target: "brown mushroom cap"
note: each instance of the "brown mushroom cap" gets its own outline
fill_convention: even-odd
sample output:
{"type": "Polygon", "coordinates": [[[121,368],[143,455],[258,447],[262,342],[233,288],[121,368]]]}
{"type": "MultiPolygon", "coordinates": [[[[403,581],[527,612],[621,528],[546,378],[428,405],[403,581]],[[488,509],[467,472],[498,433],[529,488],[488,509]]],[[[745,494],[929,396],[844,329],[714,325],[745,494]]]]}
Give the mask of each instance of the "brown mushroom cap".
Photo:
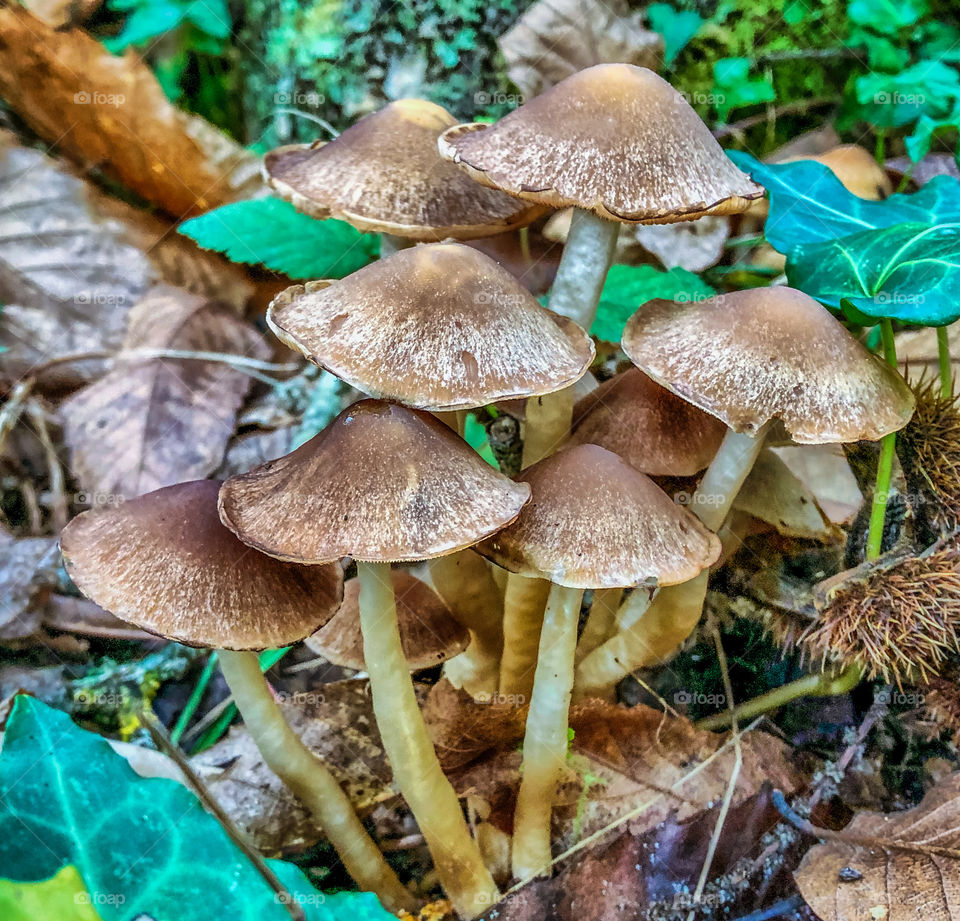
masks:
{"type": "MultiPolygon", "coordinates": [[[[429,586],[406,571],[397,569],[390,572],[394,590],[401,643],[410,671],[417,671],[435,666],[464,651],[469,643],[469,630],[457,622],[439,595],[429,586]]],[[[333,618],[317,632],[305,640],[305,645],[335,665],[360,671],[365,669],[365,664],[359,614],[360,579],[351,579],[345,584],[343,603],[333,618]]]]}
{"type": "Polygon", "coordinates": [[[259,649],[289,645],[309,635],[331,618],[341,602],[344,577],[339,563],[322,566],[302,566],[271,559],[243,544],[221,523],[217,513],[218,481],[206,480],[168,486],[106,510],[87,511],[74,518],[61,533],[61,549],[68,574],[84,595],[122,619],[145,630],[188,645],[228,649],[259,649]]]}
{"type": "Polygon", "coordinates": [[[515,483],[493,469],[448,428],[431,415],[381,401],[363,400],[347,408],[322,432],[291,453],[224,482],[220,492],[220,519],[246,543],[274,557],[305,563],[329,562],[349,555],[366,562],[411,561],[439,557],[474,544],[513,521],[529,497],[529,486],[515,483]]]}
{"type": "Polygon", "coordinates": [[[546,578],[559,585],[577,588],[608,588],[632,586],[651,579],[665,585],[687,581],[717,560],[721,548],[719,539],[685,508],[676,504],[646,476],[638,472],[610,451],[595,445],[582,445],[565,449],[527,468],[518,478],[531,486],[532,498],[515,522],[475,548],[501,566],[526,577],[546,578]]]}
{"type": "Polygon", "coordinates": [[[726,426],[719,420],[660,386],[637,368],[631,368],[605,382],[578,401],[574,408],[571,444],[596,444],[618,455],[640,472],[652,476],[692,476],[705,468],[714,457],[726,432],[726,426]]]}
{"type": "Polygon", "coordinates": [[[588,335],[574,322],[544,309],[521,284],[491,259],[469,246],[454,243],[425,245],[402,250],[339,281],[291,287],[273,300],[267,319],[280,340],[367,394],[434,411],[473,408],[498,400],[546,394],[564,388],[584,375],[594,356],[594,346],[588,335]]]}
{"type": "Polygon", "coordinates": [[[319,219],[337,217],[362,230],[387,233],[419,241],[434,241],[446,238],[471,239],[526,225],[545,209],[479,185],[438,154],[437,141],[439,134],[457,122],[444,108],[421,99],[403,99],[365,117],[330,142],[280,147],[265,155],[264,170],[268,183],[299,210],[319,219]]]}
{"type": "Polygon", "coordinates": [[[792,288],[781,286],[731,292],[696,302],[676,302],[659,299],[648,302],[627,322],[621,344],[631,360],[653,379],[695,405],[723,420],[733,431],[753,433],[774,418],[780,419],[795,442],[812,444],[876,440],[903,427],[913,414],[914,395],[900,375],[876,356],[871,354],[816,300],[792,288]]]}
{"type": "Polygon", "coordinates": [[[611,220],[638,223],[662,223],[696,219],[706,214],[730,214],[745,211],[751,200],[761,197],[764,190],[734,165],[682,95],[651,70],[626,64],[601,64],[574,74],[491,125],[471,124],[448,128],[439,139],[440,153],[464,167],[477,181],[533,202],[556,208],[575,206],[611,220]]]}

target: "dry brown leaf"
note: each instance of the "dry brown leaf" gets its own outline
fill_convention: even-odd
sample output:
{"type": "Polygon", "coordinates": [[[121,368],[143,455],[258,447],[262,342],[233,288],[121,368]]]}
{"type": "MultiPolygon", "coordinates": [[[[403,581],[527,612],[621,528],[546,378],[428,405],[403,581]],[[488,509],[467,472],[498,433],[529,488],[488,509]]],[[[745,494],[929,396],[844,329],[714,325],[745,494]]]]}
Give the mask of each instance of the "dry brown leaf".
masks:
{"type": "Polygon", "coordinates": [[[39,135],[86,168],[96,168],[179,220],[249,195],[260,188],[258,159],[202,120],[178,110],[169,102],[149,67],[132,50],[118,58],[82,29],[57,30],[16,4],[0,5],[0,96],[39,135]]]}
{"type": "Polygon", "coordinates": [[[35,632],[40,622],[43,606],[39,602],[39,596],[47,592],[56,582],[59,557],[56,538],[47,537],[33,538],[16,538],[4,531],[0,530],[0,627],[0,640],[28,636],[35,632]]]}
{"type": "Polygon", "coordinates": [[[69,24],[77,24],[85,21],[100,7],[102,0],[23,0],[22,5],[33,14],[51,26],[59,28],[69,24]]]}
{"type": "MultiPolygon", "coordinates": [[[[925,378],[928,379],[938,373],[938,354],[937,331],[933,328],[916,328],[899,333],[896,337],[897,357],[901,372],[911,383],[916,384],[925,378]]],[[[947,327],[950,346],[951,361],[954,379],[960,378],[960,322],[947,327]]]]}
{"type": "MultiPolygon", "coordinates": [[[[122,341],[130,308],[154,285],[164,282],[208,294],[242,309],[254,290],[243,271],[212,254],[200,250],[189,240],[171,232],[170,224],[109,198],[41,151],[19,146],[11,134],[0,132],[0,302],[5,305],[0,317],[0,339],[7,349],[0,360],[3,378],[10,382],[49,360],[73,354],[117,349],[122,341]]],[[[103,372],[103,362],[81,362],[53,367],[43,380],[51,385],[70,386],[89,381],[103,372]]]]}
{"type": "MultiPolygon", "coordinates": [[[[252,380],[246,373],[221,362],[159,358],[125,360],[99,381],[78,392],[61,406],[60,415],[75,477],[94,505],[125,500],[167,485],[208,476],[219,466],[234,428],[236,414],[252,380]]],[[[215,352],[263,359],[271,353],[260,333],[224,306],[178,289],[158,286],[136,305],[130,316],[130,328],[124,344],[124,351],[153,348],[215,352]]]]}
{"type": "Polygon", "coordinates": [[[621,62],[658,69],[662,62],[663,41],[660,35],[642,27],[642,12],[631,13],[624,0],[540,0],[525,12],[511,29],[500,38],[499,46],[508,64],[508,74],[525,98],[531,98],[570,75],[595,64],[621,62]]]}
{"type": "MultiPolygon", "coordinates": [[[[311,691],[280,699],[284,716],[306,745],[320,756],[341,783],[361,815],[394,798],[391,773],[376,726],[367,681],[355,679],[324,684],[311,691]]],[[[241,725],[213,747],[191,759],[191,765],[208,784],[209,789],[239,827],[252,836],[257,846],[269,855],[306,848],[316,842],[322,834],[310,815],[267,767],[245,729],[241,725]]]]}
{"type": "Polygon", "coordinates": [[[261,430],[244,434],[233,439],[228,447],[222,463],[216,473],[217,478],[222,479],[248,471],[268,461],[276,459],[290,451],[293,435],[295,430],[293,426],[268,430],[261,430]]]}
{"type": "Polygon", "coordinates": [[[877,841],[872,845],[830,841],[811,849],[794,875],[802,896],[818,916],[825,921],[928,921],[956,921],[960,916],[960,859],[942,854],[923,853],[888,846],[891,842],[949,849],[960,853],[960,773],[954,773],[933,787],[918,806],[899,814],[859,813],[843,830],[844,836],[877,841]]]}

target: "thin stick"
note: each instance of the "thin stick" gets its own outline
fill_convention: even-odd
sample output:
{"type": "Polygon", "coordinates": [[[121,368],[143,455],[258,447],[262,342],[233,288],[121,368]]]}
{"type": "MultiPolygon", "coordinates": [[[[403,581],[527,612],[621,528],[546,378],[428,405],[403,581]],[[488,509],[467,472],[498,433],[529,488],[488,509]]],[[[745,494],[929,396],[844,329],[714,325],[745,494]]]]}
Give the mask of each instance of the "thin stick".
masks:
{"type": "Polygon", "coordinates": [[[154,714],[143,708],[139,714],[140,722],[145,726],[158,749],[169,757],[177,766],[203,805],[219,822],[233,842],[254,866],[274,892],[294,921],[306,921],[306,916],[302,907],[293,897],[266,862],[261,854],[245,834],[239,829],[192,767],[154,714]]]}
{"type": "Polygon", "coordinates": [[[118,351],[92,351],[56,357],[34,367],[29,374],[30,378],[35,379],[50,369],[61,364],[113,359],[120,361],[127,360],[143,360],[153,358],[163,358],[183,360],[196,360],[229,364],[239,370],[249,369],[262,371],[293,372],[301,370],[301,363],[274,363],[239,355],[209,351],[204,351],[152,348],[142,348],[118,351]]]}

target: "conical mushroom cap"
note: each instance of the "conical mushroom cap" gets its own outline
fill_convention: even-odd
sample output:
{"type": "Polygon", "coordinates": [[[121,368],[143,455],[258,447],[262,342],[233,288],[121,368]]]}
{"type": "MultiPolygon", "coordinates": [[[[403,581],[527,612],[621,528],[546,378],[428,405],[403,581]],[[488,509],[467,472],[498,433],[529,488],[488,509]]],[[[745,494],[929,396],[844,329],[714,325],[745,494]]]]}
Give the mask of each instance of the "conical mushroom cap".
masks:
{"type": "Polygon", "coordinates": [[[330,562],[348,555],[367,562],[411,561],[438,557],[468,547],[513,521],[529,497],[529,487],[513,482],[489,466],[445,425],[429,414],[381,401],[365,400],[348,407],[326,429],[292,453],[225,481],[220,492],[220,519],[246,543],[276,558],[306,563],[330,562]]]}
{"type": "Polygon", "coordinates": [[[645,303],[626,325],[621,346],[633,362],[657,382],[720,419],[735,431],[753,433],[774,418],[780,419],[795,442],[817,444],[876,440],[903,427],[913,414],[914,394],[897,372],[867,350],[818,302],[796,289],[778,286],[732,292],[694,303],[658,299],[645,303]]]}
{"type": "Polygon", "coordinates": [[[730,214],[744,211],[764,191],[728,159],[718,143],[681,94],[651,70],[626,64],[601,64],[574,74],[491,125],[471,124],[452,127],[440,135],[440,153],[467,169],[478,182],[553,208],[579,207],[616,222],[659,223],[696,219],[706,214],[730,214]]]}
{"type": "Polygon", "coordinates": [[[595,353],[590,337],[571,320],[544,309],[520,283],[485,255],[463,244],[433,244],[402,250],[339,281],[289,288],[272,302],[267,322],[283,342],[367,394],[434,411],[473,408],[495,401],[554,392],[576,381],[587,371],[595,353]]]}
{"type": "Polygon", "coordinates": [[[582,445],[565,449],[527,468],[519,477],[532,489],[532,499],[514,523],[479,545],[476,549],[507,570],[526,576],[548,579],[556,584],[577,588],[629,587],[653,579],[663,586],[687,581],[712,564],[720,556],[720,540],[693,515],[673,501],[648,478],[605,449],[595,445],[582,445]]]}
{"type": "Polygon", "coordinates": [[[726,426],[719,420],[660,386],[637,368],[631,368],[605,382],[578,401],[574,408],[571,444],[596,444],[618,455],[637,470],[651,476],[692,476],[705,468],[714,457],[726,432],[726,426]]]}
{"type": "Polygon", "coordinates": [[[344,578],[340,565],[304,566],[281,562],[254,551],[222,525],[217,514],[218,481],[206,480],[168,486],[109,509],[87,511],[74,518],[61,533],[61,549],[68,574],[83,594],[118,617],[145,630],[188,645],[228,649],[259,649],[289,645],[309,635],[331,618],[341,602],[344,578]]]}
{"type": "Polygon", "coordinates": [[[545,210],[474,182],[465,173],[440,157],[437,147],[438,135],[457,122],[444,108],[420,99],[403,99],[365,117],[329,143],[284,146],[266,154],[263,170],[270,185],[301,211],[319,219],[337,217],[362,230],[387,233],[419,241],[436,241],[446,238],[471,239],[526,225],[545,210]]]}
{"type": "MultiPolygon", "coordinates": [[[[401,643],[410,671],[417,671],[435,666],[464,651],[469,643],[469,631],[457,622],[441,598],[428,585],[404,570],[392,570],[391,576],[395,597],[401,643]]],[[[343,602],[339,610],[325,626],[305,640],[306,645],[335,665],[360,671],[365,669],[365,664],[359,614],[360,579],[351,579],[345,585],[343,602]]]]}

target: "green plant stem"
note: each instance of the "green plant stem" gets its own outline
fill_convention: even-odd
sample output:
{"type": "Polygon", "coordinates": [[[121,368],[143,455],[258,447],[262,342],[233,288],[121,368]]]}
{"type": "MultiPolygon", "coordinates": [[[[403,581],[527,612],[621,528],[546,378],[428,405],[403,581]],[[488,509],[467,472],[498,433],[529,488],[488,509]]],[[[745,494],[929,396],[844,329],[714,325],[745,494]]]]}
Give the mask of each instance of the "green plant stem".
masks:
{"type": "Polygon", "coordinates": [[[885,163],[886,130],[882,128],[877,129],[874,157],[879,166],[883,167],[885,163]]]}
{"type": "Polygon", "coordinates": [[[218,663],[217,653],[213,652],[209,656],[202,672],[190,696],[170,734],[170,740],[174,745],[178,745],[183,734],[192,719],[207,688],[218,663]]]}
{"type": "MultiPolygon", "coordinates": [[[[896,441],[896,432],[884,436],[881,445],[881,451],[872,501],[866,549],[866,560],[876,559],[881,553],[892,472],[896,441]]],[[[892,367],[896,368],[896,352],[891,319],[883,319],[880,324],[885,361],[892,367]]]]}
{"type": "Polygon", "coordinates": [[[953,397],[953,377],[949,338],[949,333],[947,327],[937,327],[939,372],[941,384],[941,397],[947,401],[953,397]]]}
{"type": "Polygon", "coordinates": [[[762,694],[735,707],[698,721],[695,725],[696,729],[715,730],[726,728],[735,719],[739,724],[771,710],[781,707],[801,696],[831,696],[843,694],[853,689],[861,680],[862,672],[859,666],[851,665],[840,672],[829,676],[824,673],[814,673],[762,694]]]}
{"type": "Polygon", "coordinates": [[[219,654],[220,665],[248,731],[268,766],[308,808],[318,821],[352,877],[362,889],[374,892],[390,910],[413,907],[415,901],[392,870],[358,818],[348,797],[330,771],[290,728],[264,677],[256,653],[222,650],[219,654]]]}
{"type": "Polygon", "coordinates": [[[512,866],[514,876],[523,880],[549,871],[552,858],[550,835],[552,806],[560,774],[566,762],[568,719],[574,673],[574,660],[578,623],[583,590],[553,585],[546,605],[533,690],[525,729],[522,775],[514,819],[512,866]]]}
{"type": "Polygon", "coordinates": [[[357,561],[357,576],[360,580],[359,612],[373,707],[383,746],[392,767],[395,782],[417,820],[433,860],[437,876],[458,915],[466,919],[474,918],[498,900],[499,892],[469,831],[456,793],[443,773],[422,717],[401,644],[389,564],[357,561]]]}

